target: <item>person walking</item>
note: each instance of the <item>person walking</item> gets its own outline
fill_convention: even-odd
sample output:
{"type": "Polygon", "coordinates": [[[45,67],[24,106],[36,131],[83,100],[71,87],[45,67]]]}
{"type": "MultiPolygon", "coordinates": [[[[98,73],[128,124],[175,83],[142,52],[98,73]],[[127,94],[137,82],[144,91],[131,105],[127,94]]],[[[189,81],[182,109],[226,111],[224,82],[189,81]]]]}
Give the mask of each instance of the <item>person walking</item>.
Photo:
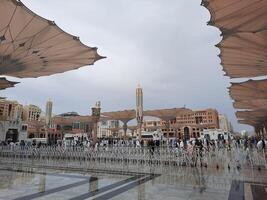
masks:
{"type": "Polygon", "coordinates": [[[202,163],[203,149],[203,145],[201,140],[196,139],[195,145],[196,147],[196,160],[195,167],[197,164],[198,159],[202,168],[202,163]]]}

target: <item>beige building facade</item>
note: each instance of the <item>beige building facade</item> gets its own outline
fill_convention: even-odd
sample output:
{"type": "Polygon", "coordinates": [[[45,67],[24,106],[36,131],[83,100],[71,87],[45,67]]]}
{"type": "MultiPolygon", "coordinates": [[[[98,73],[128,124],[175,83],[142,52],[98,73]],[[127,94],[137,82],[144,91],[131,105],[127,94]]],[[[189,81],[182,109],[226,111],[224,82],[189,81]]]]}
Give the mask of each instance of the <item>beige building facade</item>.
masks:
{"type": "Polygon", "coordinates": [[[41,117],[42,109],[35,105],[27,105],[23,107],[23,121],[40,121],[41,117]]]}
{"type": "Polygon", "coordinates": [[[16,101],[9,100],[5,99],[1,99],[0,102],[0,141],[15,142],[19,140],[25,139],[27,136],[26,132],[21,131],[22,121],[22,114],[23,106],[16,101]]]}
{"type": "Polygon", "coordinates": [[[120,127],[120,125],[119,120],[108,120],[106,121],[102,121],[98,122],[98,130],[97,134],[98,133],[97,137],[100,138],[105,138],[110,137],[117,136],[121,135],[119,133],[120,130],[116,131],[113,131],[113,129],[116,129],[120,127]]]}
{"type": "Polygon", "coordinates": [[[219,128],[224,131],[227,132],[233,133],[231,132],[233,132],[232,127],[232,126],[226,115],[220,114],[219,115],[219,128]]]}
{"type": "Polygon", "coordinates": [[[152,131],[158,129],[156,128],[160,128],[166,138],[173,138],[186,139],[200,137],[201,131],[203,131],[203,129],[218,129],[219,127],[219,117],[217,110],[213,109],[203,109],[205,110],[200,110],[194,111],[190,110],[182,113],[178,115],[173,119],[168,121],[160,120],[148,120],[144,121],[143,126],[145,131],[152,131]]]}
{"type": "Polygon", "coordinates": [[[23,106],[16,101],[7,100],[5,99],[1,99],[0,102],[0,120],[17,120],[21,118],[22,116],[22,114],[23,106]]]}

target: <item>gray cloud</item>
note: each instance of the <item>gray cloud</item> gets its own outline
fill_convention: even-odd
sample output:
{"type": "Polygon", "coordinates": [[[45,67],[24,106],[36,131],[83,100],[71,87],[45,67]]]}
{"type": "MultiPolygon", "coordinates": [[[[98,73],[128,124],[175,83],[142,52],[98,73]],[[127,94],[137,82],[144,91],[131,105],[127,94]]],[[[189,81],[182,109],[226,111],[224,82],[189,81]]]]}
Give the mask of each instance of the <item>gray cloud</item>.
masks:
{"type": "Polygon", "coordinates": [[[12,99],[16,99],[22,103],[32,103],[44,107],[46,101],[50,96],[55,103],[54,112],[58,113],[75,110],[82,114],[88,114],[92,105],[98,100],[102,100],[103,110],[108,111],[135,107],[135,88],[139,82],[144,87],[144,101],[146,109],[186,106],[193,109],[199,109],[211,107],[216,109],[220,112],[228,115],[237,130],[248,128],[237,124],[230,98],[226,89],[229,85],[229,79],[223,76],[222,68],[218,57],[219,51],[215,46],[221,39],[219,29],[205,25],[210,18],[208,11],[200,5],[200,0],[189,1],[185,0],[134,0],[56,0],[36,1],[24,0],[23,2],[31,9],[42,16],[55,21],[63,29],[72,34],[80,36],[81,41],[90,46],[97,46],[101,55],[106,55],[107,59],[99,61],[93,66],[84,67],[78,70],[56,75],[34,79],[23,79],[19,85],[15,88],[4,91],[2,95],[12,99]]]}

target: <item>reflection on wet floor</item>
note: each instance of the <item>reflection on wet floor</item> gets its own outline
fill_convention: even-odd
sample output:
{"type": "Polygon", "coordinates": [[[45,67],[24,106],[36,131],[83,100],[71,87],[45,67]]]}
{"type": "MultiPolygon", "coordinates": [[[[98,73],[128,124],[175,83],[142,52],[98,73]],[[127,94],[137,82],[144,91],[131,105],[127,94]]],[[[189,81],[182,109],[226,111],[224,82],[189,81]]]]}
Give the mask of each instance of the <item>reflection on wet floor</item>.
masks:
{"type": "Polygon", "coordinates": [[[39,191],[40,193],[45,192],[45,188],[47,187],[45,187],[46,183],[46,175],[42,174],[40,174],[40,178],[39,191]]]}
{"type": "MultiPolygon", "coordinates": [[[[96,169],[92,170],[73,171],[69,170],[57,170],[41,168],[33,168],[19,167],[7,165],[1,165],[0,176],[0,199],[15,199],[20,200],[39,199],[70,199],[74,200],[91,199],[136,199],[140,200],[151,199],[220,199],[238,200],[239,199],[266,199],[267,171],[263,170],[259,171],[250,169],[237,170],[196,168],[191,168],[187,167],[181,168],[166,166],[165,169],[161,169],[161,174],[151,173],[129,173],[117,171],[110,172],[96,169]]],[[[156,170],[150,170],[155,172],[156,170]]]]}
{"type": "Polygon", "coordinates": [[[138,186],[138,200],[145,200],[145,184],[141,184],[139,185],[138,186]]]}
{"type": "Polygon", "coordinates": [[[98,178],[96,177],[90,177],[89,182],[89,188],[88,192],[94,193],[94,192],[98,190],[99,186],[98,187],[99,182],[98,184],[98,178]]]}

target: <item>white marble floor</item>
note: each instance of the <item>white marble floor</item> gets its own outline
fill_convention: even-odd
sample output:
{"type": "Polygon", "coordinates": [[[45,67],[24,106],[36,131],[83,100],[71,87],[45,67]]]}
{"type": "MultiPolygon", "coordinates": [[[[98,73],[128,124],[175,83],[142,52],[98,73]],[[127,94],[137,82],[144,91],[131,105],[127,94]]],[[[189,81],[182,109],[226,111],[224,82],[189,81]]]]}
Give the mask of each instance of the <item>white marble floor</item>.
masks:
{"type": "Polygon", "coordinates": [[[7,200],[15,199],[22,200],[39,199],[37,200],[54,199],[60,200],[65,199],[79,200],[86,199],[110,199],[119,200],[126,199],[151,200],[161,199],[170,200],[175,199],[202,200],[223,200],[256,199],[254,200],[266,199],[267,171],[263,170],[259,171],[250,169],[237,170],[196,168],[174,167],[167,167],[161,174],[157,173],[127,173],[118,171],[88,170],[79,171],[59,170],[39,168],[20,167],[7,165],[0,165],[0,199],[7,200]]]}

